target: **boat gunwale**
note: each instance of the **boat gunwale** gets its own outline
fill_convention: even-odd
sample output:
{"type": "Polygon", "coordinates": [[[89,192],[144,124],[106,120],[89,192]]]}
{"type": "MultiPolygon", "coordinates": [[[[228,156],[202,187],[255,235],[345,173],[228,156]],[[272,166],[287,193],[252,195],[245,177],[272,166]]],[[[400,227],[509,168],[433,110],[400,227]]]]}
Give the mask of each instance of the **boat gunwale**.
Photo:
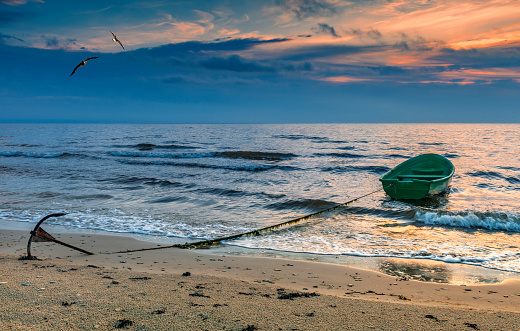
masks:
{"type": "Polygon", "coordinates": [[[413,192],[413,188],[406,186],[413,185],[421,185],[421,192],[424,191],[424,195],[419,193],[416,198],[400,198],[403,199],[421,199],[432,194],[438,194],[443,192],[432,193],[439,187],[446,186],[445,191],[449,186],[455,170],[453,163],[448,159],[442,155],[431,153],[418,155],[397,165],[379,178],[383,185],[383,188],[388,195],[396,200],[399,195],[397,191],[393,194],[388,190],[393,186],[395,190],[400,190],[407,196],[414,193],[405,193],[403,192],[413,192]],[[417,172],[421,165],[427,164],[427,162],[430,162],[429,168],[433,171],[449,171],[449,174],[439,174],[444,177],[428,179],[413,178],[414,167],[417,172]],[[408,180],[401,180],[398,175],[409,176],[408,180]],[[435,167],[430,164],[435,161],[439,167],[435,167]]]}
{"type": "MultiPolygon", "coordinates": [[[[432,153],[428,153],[426,154],[422,154],[418,155],[399,164],[384,174],[380,177],[380,181],[387,180],[398,180],[399,174],[391,174],[394,176],[390,177],[391,173],[401,168],[403,168],[407,165],[412,165],[413,162],[425,157],[433,157],[439,160],[448,165],[450,169],[450,173],[445,175],[441,178],[429,180],[425,180],[415,179],[413,180],[417,180],[429,182],[434,182],[441,181],[453,176],[455,168],[451,161],[443,156],[438,154],[432,153]]],[[[406,170],[408,169],[403,169],[406,170]]]]}

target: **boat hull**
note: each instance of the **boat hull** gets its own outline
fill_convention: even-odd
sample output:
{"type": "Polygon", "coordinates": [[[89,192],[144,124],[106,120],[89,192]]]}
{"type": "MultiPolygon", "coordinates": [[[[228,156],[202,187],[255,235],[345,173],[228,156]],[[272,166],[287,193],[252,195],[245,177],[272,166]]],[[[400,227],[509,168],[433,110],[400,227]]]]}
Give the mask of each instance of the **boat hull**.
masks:
{"type": "Polygon", "coordinates": [[[406,161],[397,166],[382,176],[380,180],[386,193],[391,197],[398,200],[421,199],[433,195],[445,193],[448,189],[454,172],[454,166],[450,161],[442,156],[435,154],[423,154],[406,161]]]}

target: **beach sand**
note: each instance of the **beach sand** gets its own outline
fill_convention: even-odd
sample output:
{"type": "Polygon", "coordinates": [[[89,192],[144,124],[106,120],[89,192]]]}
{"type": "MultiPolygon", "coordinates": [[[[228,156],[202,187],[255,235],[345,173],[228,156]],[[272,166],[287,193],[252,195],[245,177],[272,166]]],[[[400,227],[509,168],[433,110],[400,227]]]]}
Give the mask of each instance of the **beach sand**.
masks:
{"type": "Polygon", "coordinates": [[[95,253],[90,256],[53,243],[32,242],[32,253],[41,260],[19,260],[26,252],[29,230],[0,230],[0,330],[289,330],[520,330],[520,280],[507,280],[501,283],[465,286],[422,282],[342,265],[275,258],[215,254],[210,250],[189,250],[174,248],[126,253],[105,254],[125,249],[151,248],[165,245],[121,236],[50,232],[57,239],[95,253]]]}

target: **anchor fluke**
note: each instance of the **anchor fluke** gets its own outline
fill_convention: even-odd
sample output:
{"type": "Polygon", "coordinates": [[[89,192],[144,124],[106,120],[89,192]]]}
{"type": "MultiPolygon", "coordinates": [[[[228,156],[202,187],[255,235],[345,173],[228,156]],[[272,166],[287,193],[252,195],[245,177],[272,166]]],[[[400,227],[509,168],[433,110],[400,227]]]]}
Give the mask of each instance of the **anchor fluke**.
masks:
{"type": "Polygon", "coordinates": [[[28,241],[27,248],[27,256],[20,257],[20,260],[35,260],[39,259],[31,254],[31,244],[34,240],[34,242],[53,242],[81,252],[88,255],[94,255],[94,253],[89,252],[85,250],[63,242],[56,239],[50,234],[40,227],[43,222],[48,219],[54,217],[60,217],[66,215],[66,213],[53,213],[55,214],[50,214],[44,217],[39,221],[35,227],[30,233],[31,235],[28,241]]]}

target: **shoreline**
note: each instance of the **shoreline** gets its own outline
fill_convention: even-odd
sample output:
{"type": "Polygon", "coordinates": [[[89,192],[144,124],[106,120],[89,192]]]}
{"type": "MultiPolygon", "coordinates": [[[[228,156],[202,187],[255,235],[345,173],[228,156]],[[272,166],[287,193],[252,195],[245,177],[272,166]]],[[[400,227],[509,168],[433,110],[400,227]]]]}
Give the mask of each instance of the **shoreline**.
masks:
{"type": "MultiPolygon", "coordinates": [[[[401,279],[378,272],[338,264],[265,257],[222,254],[209,250],[166,249],[128,253],[86,255],[54,243],[44,242],[33,243],[31,252],[41,260],[17,260],[25,254],[29,232],[17,230],[0,230],[0,294],[3,298],[0,310],[0,327],[7,330],[50,329],[61,328],[75,330],[110,329],[151,330],[190,329],[225,330],[308,330],[341,329],[364,330],[383,329],[387,330],[448,329],[512,330],[520,325],[520,280],[506,280],[500,283],[465,286],[401,279]]],[[[157,243],[121,236],[54,232],[46,225],[47,230],[57,239],[90,251],[114,251],[123,247],[128,249],[157,247],[157,243]]]]}
{"type": "MultiPolygon", "coordinates": [[[[229,244],[213,246],[209,249],[196,249],[201,252],[209,252],[216,255],[222,255],[284,259],[296,261],[308,261],[320,263],[326,263],[362,269],[397,277],[405,277],[420,281],[442,283],[457,285],[467,285],[496,284],[509,279],[520,279],[520,273],[461,263],[452,263],[428,259],[421,259],[390,257],[378,257],[311,253],[307,252],[290,252],[279,250],[250,248],[229,244]]],[[[124,242],[118,247],[113,247],[113,251],[118,251],[138,249],[152,243],[158,246],[166,246],[174,244],[181,244],[201,240],[179,237],[157,236],[146,234],[115,232],[111,232],[104,230],[84,229],[60,225],[44,224],[45,229],[48,229],[51,234],[56,233],[78,235],[89,235],[124,238],[130,238],[139,242],[143,242],[144,246],[135,243],[131,248],[125,246],[124,242]]],[[[35,224],[31,222],[14,222],[0,221],[0,231],[4,230],[25,232],[28,236],[35,224]]],[[[97,246],[92,244],[92,252],[96,252],[97,246]]]]}
{"type": "MultiPolygon", "coordinates": [[[[300,291],[314,291],[318,293],[343,297],[365,298],[366,294],[372,294],[379,301],[396,302],[400,296],[413,297],[416,304],[425,304],[439,306],[466,305],[470,308],[520,312],[520,279],[508,278],[496,283],[464,284],[454,284],[419,281],[405,275],[391,275],[368,269],[343,264],[273,257],[236,254],[217,249],[189,249],[171,248],[133,252],[121,252],[121,248],[130,250],[155,248],[165,245],[152,241],[144,241],[121,235],[114,236],[102,234],[54,233],[54,226],[46,225],[45,228],[57,239],[94,253],[96,255],[87,255],[52,242],[33,242],[31,246],[32,255],[44,261],[53,261],[60,260],[79,265],[88,265],[93,264],[115,270],[125,270],[155,274],[176,274],[187,272],[235,279],[236,280],[268,284],[285,287],[300,291]],[[475,305],[469,304],[465,298],[473,291],[479,292],[478,299],[483,303],[475,305]],[[447,303],[443,298],[443,291],[452,292],[447,303]],[[507,296],[506,299],[498,298],[497,293],[507,296]],[[439,299],[435,299],[434,291],[439,293],[439,299]],[[423,296],[415,288],[422,288],[423,296]]],[[[0,230],[0,255],[20,257],[25,255],[29,231],[13,230],[0,230]]]]}

